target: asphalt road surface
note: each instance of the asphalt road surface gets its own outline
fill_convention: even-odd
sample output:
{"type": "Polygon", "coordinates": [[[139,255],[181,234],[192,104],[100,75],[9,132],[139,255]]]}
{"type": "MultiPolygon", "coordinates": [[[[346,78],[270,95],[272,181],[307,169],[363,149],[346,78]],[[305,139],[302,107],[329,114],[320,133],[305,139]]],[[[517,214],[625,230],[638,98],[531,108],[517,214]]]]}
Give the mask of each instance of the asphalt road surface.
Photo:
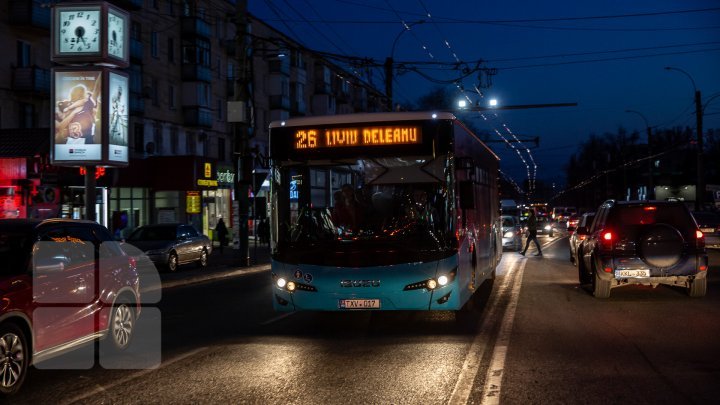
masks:
{"type": "Polygon", "coordinates": [[[437,312],[349,313],[297,313],[283,316],[272,311],[269,272],[264,268],[215,271],[203,280],[188,276],[186,284],[176,275],[156,305],[145,308],[138,325],[145,332],[137,336],[133,348],[114,370],[100,365],[72,370],[62,366],[74,365],[72,358],[57,360],[58,369],[32,369],[22,392],[12,399],[12,403],[105,404],[191,403],[396,404],[576,404],[690,404],[716,403],[720,395],[720,252],[712,250],[708,296],[690,299],[683,290],[669,287],[628,286],[613,290],[610,299],[598,300],[577,284],[577,271],[569,261],[567,239],[561,235],[554,238],[542,237],[544,258],[505,252],[492,289],[487,291],[474,330],[456,322],[452,313],[437,312]]]}

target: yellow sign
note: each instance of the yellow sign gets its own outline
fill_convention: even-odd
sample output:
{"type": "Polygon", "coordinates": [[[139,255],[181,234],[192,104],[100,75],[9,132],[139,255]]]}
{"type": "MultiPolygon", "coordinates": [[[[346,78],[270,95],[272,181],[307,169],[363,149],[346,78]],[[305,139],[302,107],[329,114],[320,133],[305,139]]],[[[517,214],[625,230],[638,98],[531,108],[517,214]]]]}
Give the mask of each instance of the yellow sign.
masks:
{"type": "Polygon", "coordinates": [[[186,197],[186,212],[189,214],[197,214],[201,212],[201,198],[199,192],[187,192],[186,197]]]}
{"type": "Polygon", "coordinates": [[[204,177],[207,178],[211,178],[212,176],[212,164],[210,163],[205,163],[204,166],[204,177]]]}
{"type": "Polygon", "coordinates": [[[422,144],[422,137],[421,128],[417,126],[398,126],[380,126],[345,128],[314,129],[310,128],[300,129],[295,132],[294,139],[294,149],[336,148],[366,146],[378,146],[422,144]]]}
{"type": "Polygon", "coordinates": [[[217,180],[199,179],[197,181],[198,186],[212,187],[216,187],[218,186],[218,182],[217,180]]]}

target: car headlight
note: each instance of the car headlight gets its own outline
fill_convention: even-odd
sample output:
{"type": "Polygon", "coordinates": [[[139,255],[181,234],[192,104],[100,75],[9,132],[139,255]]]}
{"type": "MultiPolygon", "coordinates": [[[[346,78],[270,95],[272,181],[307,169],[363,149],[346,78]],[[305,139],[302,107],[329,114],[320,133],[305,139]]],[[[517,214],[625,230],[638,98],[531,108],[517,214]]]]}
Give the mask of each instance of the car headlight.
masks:
{"type": "Polygon", "coordinates": [[[546,225],[544,228],[544,229],[549,231],[551,229],[551,225],[546,225]]]}
{"type": "Polygon", "coordinates": [[[503,236],[505,238],[512,238],[514,236],[514,232],[512,231],[506,231],[503,236]]]}

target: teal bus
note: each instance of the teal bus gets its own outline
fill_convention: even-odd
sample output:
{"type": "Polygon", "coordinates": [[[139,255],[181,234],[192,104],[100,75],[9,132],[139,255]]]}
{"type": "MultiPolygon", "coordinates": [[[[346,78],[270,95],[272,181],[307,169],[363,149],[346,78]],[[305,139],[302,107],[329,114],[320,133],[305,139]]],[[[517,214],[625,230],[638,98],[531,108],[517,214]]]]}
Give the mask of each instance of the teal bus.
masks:
{"type": "Polygon", "coordinates": [[[483,283],[491,286],[502,251],[498,185],[499,159],[487,146],[452,114],[447,112],[390,112],[294,118],[270,123],[269,142],[271,167],[270,184],[271,270],[274,308],[278,311],[338,311],[443,310],[467,313],[473,297],[483,283]]]}

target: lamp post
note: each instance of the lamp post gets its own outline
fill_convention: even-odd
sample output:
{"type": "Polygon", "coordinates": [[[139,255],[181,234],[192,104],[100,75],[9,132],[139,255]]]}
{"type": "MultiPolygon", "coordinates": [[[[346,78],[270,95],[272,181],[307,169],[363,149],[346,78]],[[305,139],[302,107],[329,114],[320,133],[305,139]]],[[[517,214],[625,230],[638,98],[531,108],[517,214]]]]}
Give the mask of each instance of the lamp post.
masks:
{"type": "Polygon", "coordinates": [[[421,20],[410,23],[403,23],[403,30],[398,33],[393,42],[390,54],[390,56],[386,58],[384,66],[385,72],[385,88],[389,107],[392,112],[393,108],[393,82],[394,70],[393,66],[395,49],[398,41],[403,34],[408,31],[414,26],[425,22],[425,20],[421,20]]]}
{"type": "Polygon", "coordinates": [[[695,99],[696,113],[697,143],[697,176],[696,193],[695,210],[702,210],[705,190],[703,151],[703,131],[702,127],[703,109],[701,98],[701,92],[697,88],[691,75],[685,71],[681,69],[673,67],[665,67],[666,70],[674,70],[685,74],[691,81],[693,86],[695,99]]]}
{"type": "Polygon", "coordinates": [[[648,155],[648,190],[647,199],[649,200],[653,199],[655,195],[654,191],[653,172],[652,174],[653,169],[652,148],[651,140],[652,136],[652,129],[649,124],[648,121],[643,114],[637,111],[633,110],[626,110],[627,113],[633,113],[639,115],[645,123],[647,135],[648,155]]]}

